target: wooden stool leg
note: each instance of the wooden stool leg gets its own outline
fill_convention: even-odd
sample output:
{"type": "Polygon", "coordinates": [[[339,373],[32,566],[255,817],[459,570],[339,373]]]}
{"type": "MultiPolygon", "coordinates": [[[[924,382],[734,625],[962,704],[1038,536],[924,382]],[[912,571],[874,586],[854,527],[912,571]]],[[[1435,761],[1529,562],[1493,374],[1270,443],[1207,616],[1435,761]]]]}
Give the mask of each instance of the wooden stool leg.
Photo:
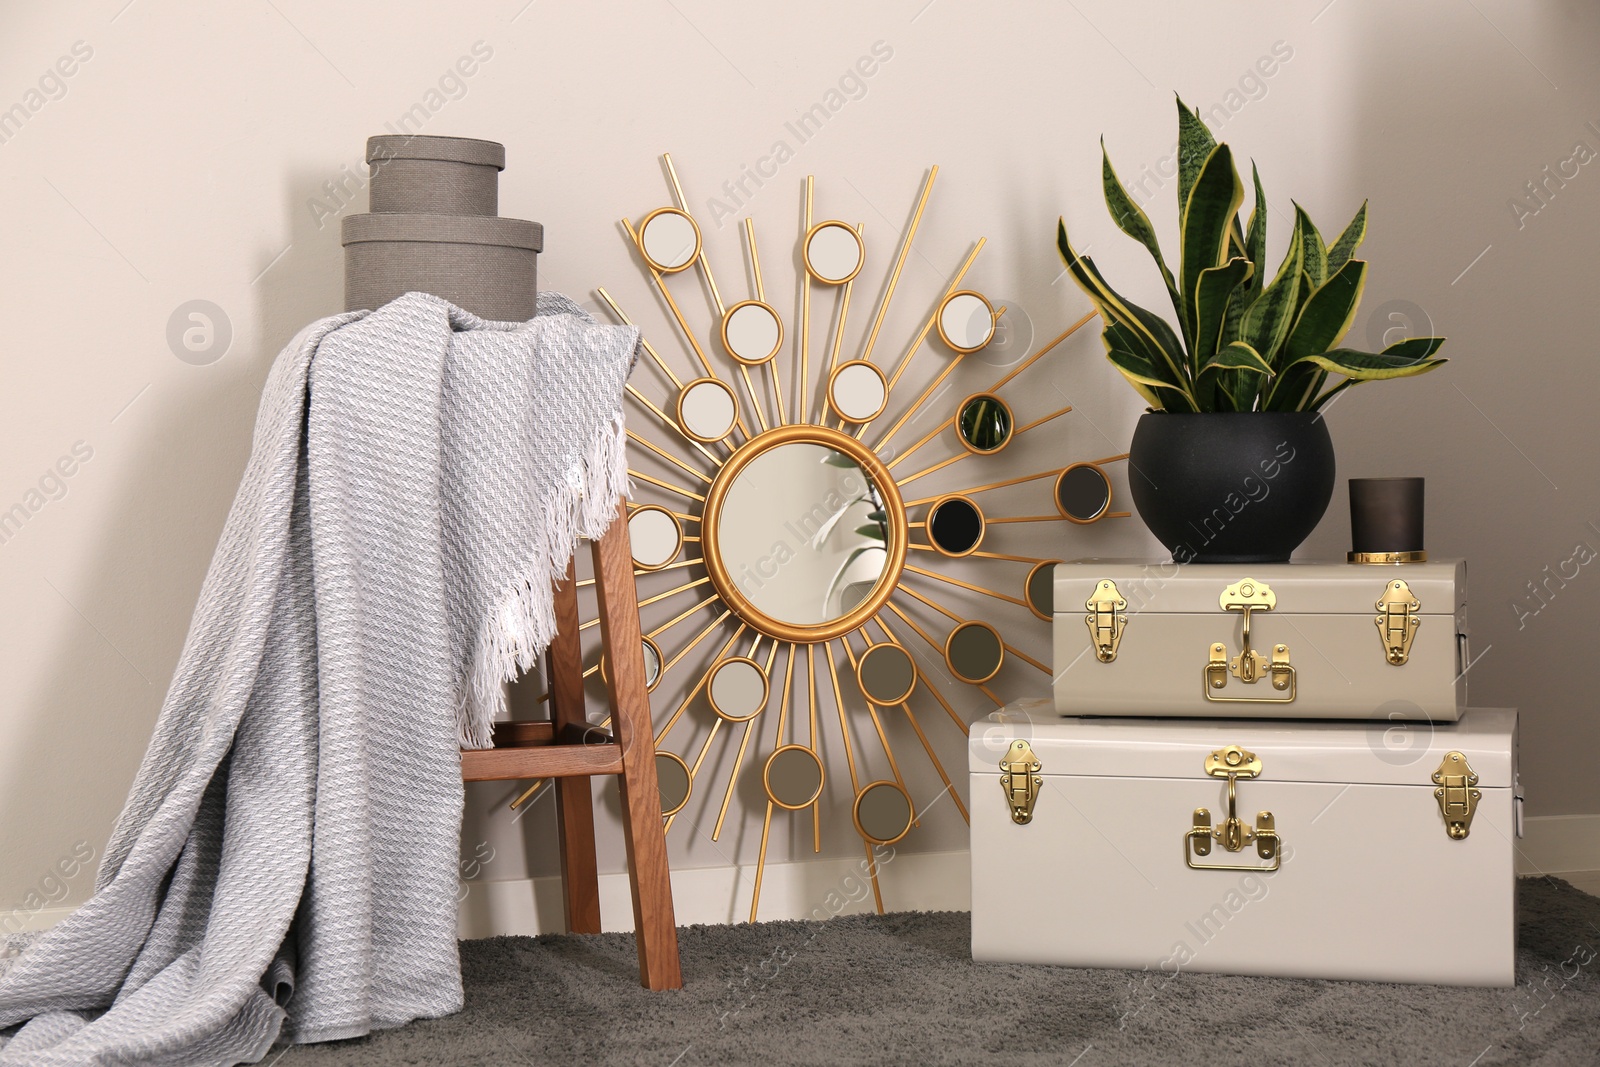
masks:
{"type": "Polygon", "coordinates": [[[682,979],[655,760],[655,750],[644,664],[635,582],[624,507],[619,505],[618,517],[602,538],[592,544],[603,641],[609,655],[608,686],[615,735],[622,750],[621,800],[642,984],[653,990],[682,988],[682,979]]]}
{"type": "MultiPolygon", "coordinates": [[[[591,779],[587,777],[561,777],[554,781],[566,923],[570,933],[601,933],[596,846],[591,779]]],[[[547,678],[553,728],[559,738],[564,725],[587,726],[577,597],[574,565],[570,562],[566,579],[556,589],[554,598],[556,633],[547,650],[547,678]]]]}

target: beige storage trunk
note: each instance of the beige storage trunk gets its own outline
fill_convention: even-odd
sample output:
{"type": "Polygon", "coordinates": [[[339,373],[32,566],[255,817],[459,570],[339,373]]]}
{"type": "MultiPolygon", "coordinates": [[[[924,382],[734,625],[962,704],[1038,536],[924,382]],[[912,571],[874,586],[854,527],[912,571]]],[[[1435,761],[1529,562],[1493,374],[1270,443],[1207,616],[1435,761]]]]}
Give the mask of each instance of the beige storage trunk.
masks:
{"type": "Polygon", "coordinates": [[[1457,560],[1383,566],[1337,563],[1231,565],[1087,559],[1057,565],[1054,574],[1054,694],[1057,711],[1071,715],[1399,720],[1453,722],[1466,702],[1466,672],[1471,662],[1467,645],[1465,564],[1457,560]]]}
{"type": "Polygon", "coordinates": [[[1505,986],[1513,983],[1515,937],[1516,711],[1468,708],[1457,723],[1381,727],[1362,723],[1062,718],[1045,698],[1015,703],[972,725],[969,744],[973,956],[976,960],[1144,970],[1152,994],[1181,971],[1203,971],[1267,976],[1505,986]],[[1383,734],[1409,731],[1412,744],[1396,749],[1383,734]],[[1238,822],[1229,834],[1230,790],[1238,822]]]}

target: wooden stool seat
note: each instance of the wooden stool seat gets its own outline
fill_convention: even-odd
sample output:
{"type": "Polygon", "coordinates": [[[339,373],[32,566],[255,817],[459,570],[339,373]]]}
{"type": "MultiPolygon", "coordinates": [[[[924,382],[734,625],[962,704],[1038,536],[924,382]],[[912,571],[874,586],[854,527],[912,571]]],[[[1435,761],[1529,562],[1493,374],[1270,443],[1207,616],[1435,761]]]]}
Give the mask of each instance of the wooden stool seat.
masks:
{"type": "Polygon", "coordinates": [[[588,779],[596,775],[618,775],[642,985],[654,990],[682,988],[682,981],[655,759],[655,749],[625,505],[619,505],[617,518],[601,538],[591,543],[602,639],[608,667],[605,673],[613,729],[608,732],[589,723],[586,716],[575,569],[569,562],[567,578],[555,588],[556,635],[548,648],[546,677],[551,713],[550,721],[496,723],[493,749],[461,751],[464,781],[554,778],[566,919],[569,933],[601,932],[592,796],[588,779]]]}

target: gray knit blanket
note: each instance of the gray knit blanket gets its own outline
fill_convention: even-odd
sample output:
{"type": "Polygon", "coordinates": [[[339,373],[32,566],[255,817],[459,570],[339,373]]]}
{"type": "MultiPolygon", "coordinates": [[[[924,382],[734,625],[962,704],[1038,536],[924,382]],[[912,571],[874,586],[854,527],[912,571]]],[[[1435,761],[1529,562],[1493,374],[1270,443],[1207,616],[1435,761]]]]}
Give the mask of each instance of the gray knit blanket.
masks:
{"type": "Polygon", "coordinates": [[[265,388],[247,469],[223,531],[148,751],[107,847],[92,899],[17,955],[0,975],[0,1027],[17,1027],[0,1053],[3,1064],[229,1064],[260,1061],[275,1043],[342,1039],[462,1008],[456,930],[457,869],[463,792],[457,746],[487,747],[508,678],[533,664],[553,633],[551,580],[563,577],[577,538],[602,534],[626,489],[621,399],[638,341],[636,329],[600,326],[567,298],[543,293],[529,323],[486,323],[437,298],[413,292],[374,312],[337,315],[306,327],[277,358],[265,388]]]}

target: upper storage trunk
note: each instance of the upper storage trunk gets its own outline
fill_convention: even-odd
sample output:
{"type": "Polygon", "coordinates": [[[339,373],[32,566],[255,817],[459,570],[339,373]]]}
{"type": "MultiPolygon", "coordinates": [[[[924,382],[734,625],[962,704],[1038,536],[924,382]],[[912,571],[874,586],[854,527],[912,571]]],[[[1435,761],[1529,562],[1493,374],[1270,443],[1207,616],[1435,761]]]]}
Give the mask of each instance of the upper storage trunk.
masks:
{"type": "Polygon", "coordinates": [[[1076,715],[1247,717],[1455,721],[1466,702],[1467,641],[1465,564],[1458,560],[1378,567],[1343,563],[1211,565],[1091,559],[1057,565],[1054,582],[1055,704],[1060,713],[1076,715]]]}

